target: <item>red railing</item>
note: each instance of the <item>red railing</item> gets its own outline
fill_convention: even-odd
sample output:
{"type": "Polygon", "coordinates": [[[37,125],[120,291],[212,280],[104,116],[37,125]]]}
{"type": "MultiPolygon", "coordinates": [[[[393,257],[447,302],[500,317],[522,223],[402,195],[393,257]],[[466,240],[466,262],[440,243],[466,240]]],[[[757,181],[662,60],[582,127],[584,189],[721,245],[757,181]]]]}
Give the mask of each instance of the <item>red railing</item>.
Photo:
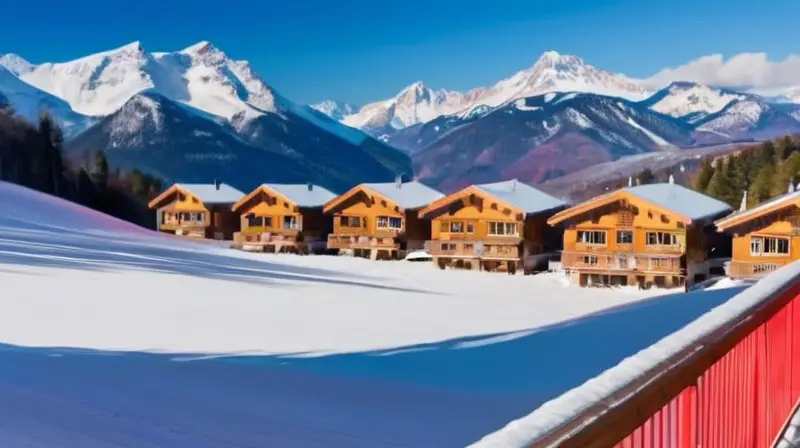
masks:
{"type": "Polygon", "coordinates": [[[533,443],[530,447],[591,448],[766,448],[773,447],[800,400],[800,280],[796,277],[772,296],[755,305],[734,322],[730,322],[685,349],[625,387],[533,443]]]}

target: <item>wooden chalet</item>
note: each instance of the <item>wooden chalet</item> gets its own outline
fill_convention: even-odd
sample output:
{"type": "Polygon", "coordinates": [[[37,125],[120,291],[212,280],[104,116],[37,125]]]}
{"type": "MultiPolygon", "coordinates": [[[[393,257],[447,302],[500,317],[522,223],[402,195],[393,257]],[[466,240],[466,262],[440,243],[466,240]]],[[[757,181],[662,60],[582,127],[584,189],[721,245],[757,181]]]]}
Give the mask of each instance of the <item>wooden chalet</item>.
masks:
{"type": "Polygon", "coordinates": [[[564,225],[564,247],[561,260],[562,266],[580,286],[599,284],[606,285],[638,285],[645,288],[653,286],[675,287],[704,279],[710,274],[707,256],[714,237],[718,236],[713,227],[714,220],[731,212],[731,207],[727,204],[676,184],[666,183],[626,187],[579,204],[556,214],[548,220],[549,225],[564,225]]]}
{"type": "Polygon", "coordinates": [[[448,266],[480,270],[499,270],[513,273],[523,268],[524,262],[529,256],[541,253],[546,249],[555,249],[561,246],[561,235],[546,223],[548,218],[558,211],[567,207],[566,203],[515,179],[501,182],[471,186],[433,202],[419,212],[419,217],[431,219],[431,239],[426,248],[434,259],[434,263],[443,269],[448,266]]]}
{"type": "Polygon", "coordinates": [[[211,238],[219,240],[229,240],[239,228],[238,218],[231,210],[231,206],[241,199],[245,194],[240,191],[223,183],[214,182],[213,184],[193,184],[179,183],[173,185],[151,201],[148,206],[157,212],[158,231],[200,238],[211,238]]]}
{"type": "Polygon", "coordinates": [[[325,248],[327,235],[332,231],[332,219],[322,213],[324,204],[335,198],[335,194],[322,187],[310,184],[264,184],[258,187],[233,205],[232,210],[240,216],[240,231],[234,235],[234,246],[242,249],[271,252],[286,252],[297,253],[322,252],[325,248]]]}
{"type": "Polygon", "coordinates": [[[800,191],[794,191],[750,209],[745,209],[716,221],[717,230],[733,236],[732,255],[728,275],[733,278],[760,278],[775,270],[800,258],[800,191]]]}
{"type": "Polygon", "coordinates": [[[442,198],[443,194],[417,181],[402,183],[399,179],[393,183],[363,183],[327,203],[324,208],[324,212],[333,216],[333,233],[328,236],[328,248],[352,253],[353,255],[376,259],[389,259],[398,258],[406,251],[421,249],[430,237],[430,225],[418,217],[418,211],[432,202],[442,198]]]}

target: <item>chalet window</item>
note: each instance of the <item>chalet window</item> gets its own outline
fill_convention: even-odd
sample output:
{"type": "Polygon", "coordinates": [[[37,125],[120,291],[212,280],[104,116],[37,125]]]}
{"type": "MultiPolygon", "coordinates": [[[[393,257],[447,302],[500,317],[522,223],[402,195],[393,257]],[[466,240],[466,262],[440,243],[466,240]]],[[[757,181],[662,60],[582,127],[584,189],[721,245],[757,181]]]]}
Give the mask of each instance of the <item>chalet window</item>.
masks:
{"type": "Polygon", "coordinates": [[[595,266],[599,264],[599,260],[597,256],[585,256],[584,255],[583,260],[584,265],[591,266],[595,266]]]}
{"type": "Polygon", "coordinates": [[[191,221],[200,222],[201,224],[204,220],[204,213],[200,212],[193,212],[195,213],[191,213],[190,218],[191,221]]]}
{"type": "Polygon", "coordinates": [[[649,246],[673,246],[678,245],[677,235],[673,233],[665,232],[646,232],[646,244],[649,246]]]}
{"type": "Polygon", "coordinates": [[[460,221],[452,221],[450,224],[450,233],[463,233],[464,231],[464,223],[460,221]]]}
{"type": "Polygon", "coordinates": [[[789,254],[789,240],[785,238],[765,237],[751,237],[751,255],[783,256],[789,254]]]}
{"type": "Polygon", "coordinates": [[[456,245],[452,243],[441,243],[441,251],[446,252],[455,251],[456,249],[456,245]]]}
{"type": "Polygon", "coordinates": [[[632,244],[633,242],[633,231],[629,231],[625,230],[627,231],[617,231],[617,244],[632,244]]]}
{"type": "Polygon", "coordinates": [[[402,219],[397,217],[377,216],[377,228],[384,229],[398,230],[402,229],[402,219]]]}
{"type": "Polygon", "coordinates": [[[666,258],[651,258],[650,261],[650,266],[652,270],[669,270],[670,266],[671,266],[670,259],[666,258]]]}
{"type": "Polygon", "coordinates": [[[297,229],[298,225],[296,216],[292,215],[293,216],[284,216],[283,219],[283,228],[286,229],[297,229]]]}
{"type": "Polygon", "coordinates": [[[264,222],[264,218],[261,216],[257,216],[253,214],[248,214],[247,217],[247,223],[248,227],[263,227],[264,222]]]}
{"type": "Polygon", "coordinates": [[[472,222],[467,222],[466,225],[466,232],[467,234],[471,234],[474,233],[474,223],[472,222]]]}
{"type": "Polygon", "coordinates": [[[362,226],[361,223],[361,218],[357,216],[341,216],[339,221],[340,227],[358,228],[362,226]]]}
{"type": "Polygon", "coordinates": [[[606,246],[606,231],[588,231],[578,230],[578,242],[580,243],[594,245],[599,245],[606,246]]]}
{"type": "Polygon", "coordinates": [[[489,222],[488,225],[489,229],[488,234],[494,236],[518,236],[517,227],[517,223],[513,222],[489,222]]]}

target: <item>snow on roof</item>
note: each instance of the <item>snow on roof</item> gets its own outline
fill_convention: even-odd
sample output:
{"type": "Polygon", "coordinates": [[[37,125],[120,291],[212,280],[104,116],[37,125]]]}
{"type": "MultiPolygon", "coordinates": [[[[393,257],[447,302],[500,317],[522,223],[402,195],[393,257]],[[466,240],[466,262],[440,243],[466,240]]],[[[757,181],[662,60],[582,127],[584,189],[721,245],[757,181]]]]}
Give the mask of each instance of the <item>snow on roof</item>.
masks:
{"type": "Polygon", "coordinates": [[[401,207],[407,209],[413,209],[423,207],[445,196],[442,193],[417,181],[398,184],[394,182],[388,183],[366,183],[362,185],[371,189],[391,200],[401,207]]]}
{"type": "Polygon", "coordinates": [[[272,190],[282,195],[301,207],[319,207],[338,196],[325,188],[314,184],[263,184],[264,187],[272,190]]]}
{"type": "Polygon", "coordinates": [[[679,185],[670,183],[640,185],[632,187],[625,187],[623,190],[649,202],[689,218],[694,221],[729,213],[733,209],[728,204],[705,195],[679,185]]]}
{"type": "Polygon", "coordinates": [[[603,401],[635,380],[643,374],[676,355],[698,341],[731,323],[746,318],[754,307],[769,300],[790,285],[800,280],[800,263],[795,262],[782,268],[749,287],[727,301],[702,315],[681,329],[663,338],[649,347],[626,359],[598,376],[542,405],[528,415],[509,423],[503,428],[486,436],[471,446],[475,448],[514,447],[528,446],[535,441],[575,418],[590,407],[603,401]]]}
{"type": "Polygon", "coordinates": [[[759,212],[784,202],[789,202],[800,197],[800,190],[782,195],[764,203],[760,204],[754,208],[732,214],[723,218],[718,222],[722,222],[732,218],[740,218],[759,213],[759,212]]]}
{"type": "Polygon", "coordinates": [[[486,184],[475,185],[475,187],[509,204],[522,210],[527,214],[539,213],[566,207],[568,204],[561,200],[543,192],[527,184],[520,182],[516,179],[486,184]]]}
{"type": "Polygon", "coordinates": [[[178,183],[176,186],[190,192],[206,204],[233,204],[239,201],[245,194],[238,190],[224,183],[220,183],[218,187],[214,184],[196,184],[178,183]]]}

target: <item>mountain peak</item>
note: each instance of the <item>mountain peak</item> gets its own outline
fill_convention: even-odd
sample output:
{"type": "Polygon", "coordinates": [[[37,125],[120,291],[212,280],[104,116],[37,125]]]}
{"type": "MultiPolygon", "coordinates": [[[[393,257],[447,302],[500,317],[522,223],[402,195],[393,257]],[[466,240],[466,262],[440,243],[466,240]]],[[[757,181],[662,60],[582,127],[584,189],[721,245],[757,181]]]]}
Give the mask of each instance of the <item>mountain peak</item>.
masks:
{"type": "Polygon", "coordinates": [[[204,54],[217,49],[208,41],[203,40],[187,47],[180,52],[184,53],[199,54],[204,54]]]}
{"type": "Polygon", "coordinates": [[[579,57],[571,55],[564,55],[552,50],[544,52],[536,62],[533,67],[543,67],[560,69],[564,66],[573,65],[585,65],[584,61],[579,57]]]}
{"type": "Polygon", "coordinates": [[[23,58],[15,54],[9,53],[7,54],[0,55],[0,66],[2,66],[17,76],[20,76],[30,72],[35,68],[35,66],[23,58]]]}
{"type": "Polygon", "coordinates": [[[109,52],[120,53],[143,53],[144,51],[143,47],[140,41],[137,40],[109,52]]]}

